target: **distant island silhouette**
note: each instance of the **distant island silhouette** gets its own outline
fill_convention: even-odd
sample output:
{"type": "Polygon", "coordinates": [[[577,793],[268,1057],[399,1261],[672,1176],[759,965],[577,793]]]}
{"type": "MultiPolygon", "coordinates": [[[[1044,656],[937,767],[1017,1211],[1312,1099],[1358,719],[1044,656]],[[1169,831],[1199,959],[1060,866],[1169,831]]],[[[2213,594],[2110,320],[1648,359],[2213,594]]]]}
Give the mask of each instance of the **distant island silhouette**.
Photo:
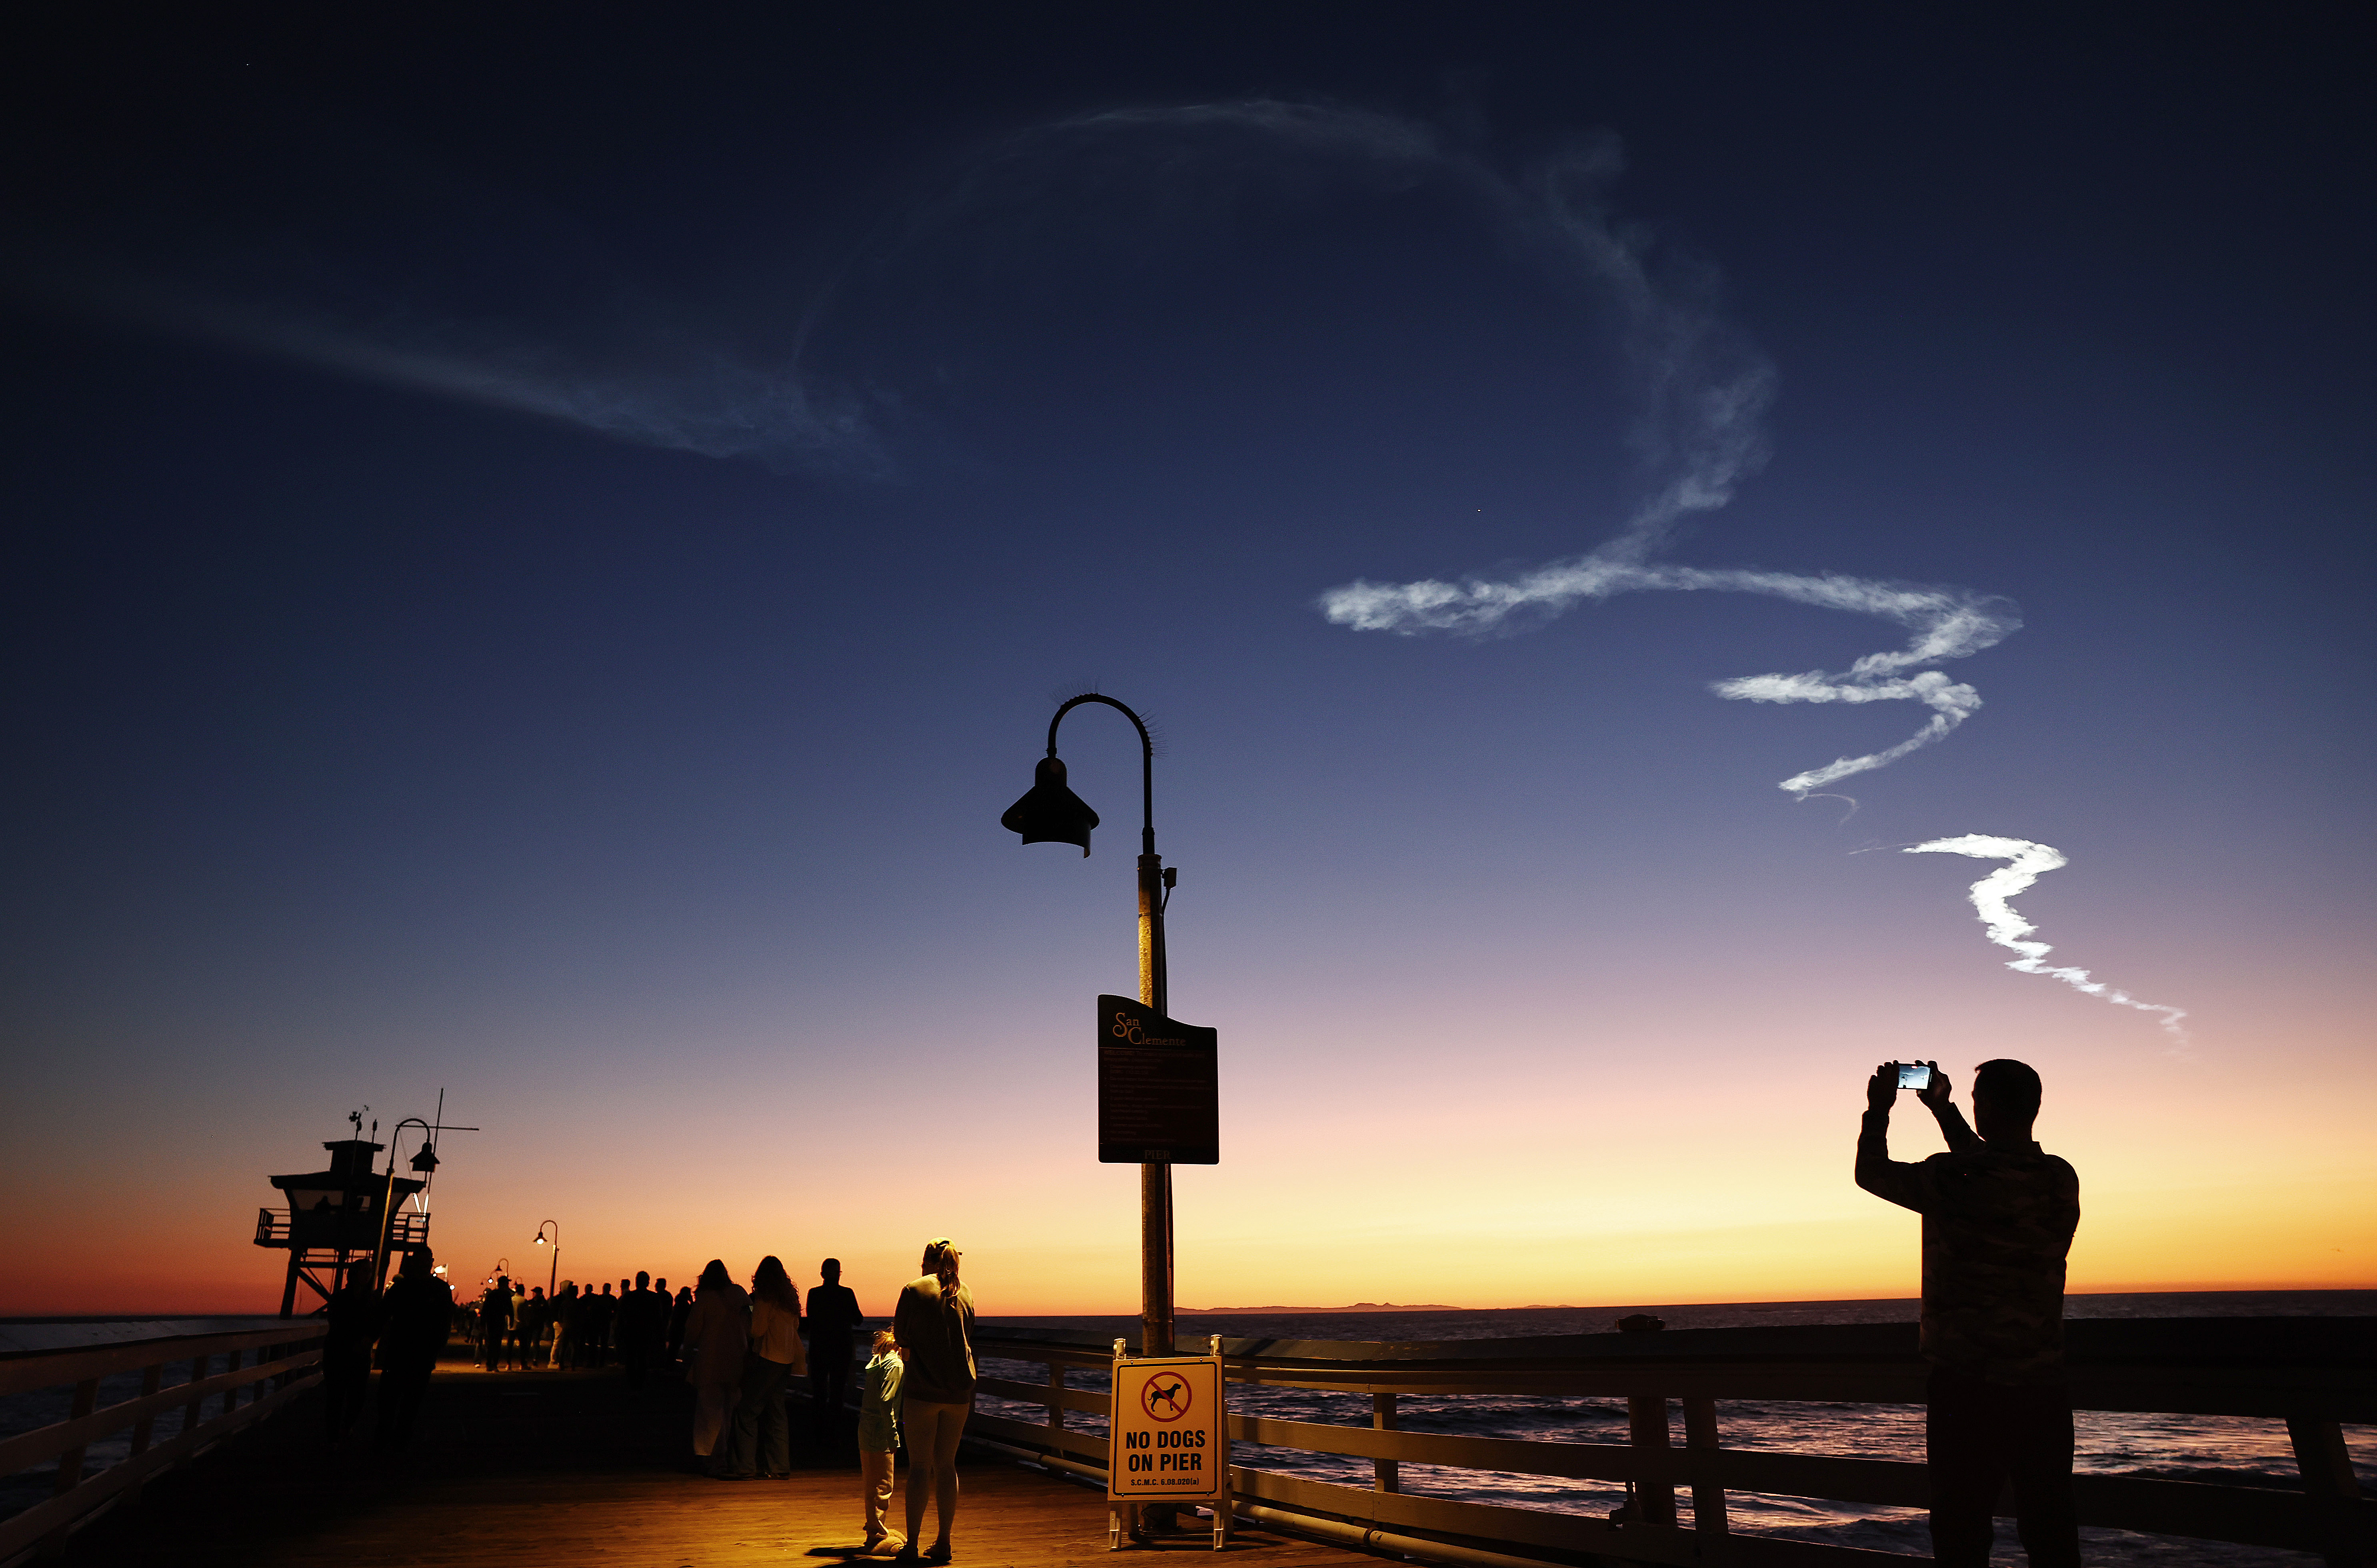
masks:
{"type": "Polygon", "coordinates": [[[1281,1305],[1211,1308],[1176,1307],[1176,1315],[1322,1314],[1419,1312],[1461,1312],[1468,1309],[1439,1304],[1400,1304],[1364,1302],[1340,1306],[1284,1306],[1281,1305]]]}

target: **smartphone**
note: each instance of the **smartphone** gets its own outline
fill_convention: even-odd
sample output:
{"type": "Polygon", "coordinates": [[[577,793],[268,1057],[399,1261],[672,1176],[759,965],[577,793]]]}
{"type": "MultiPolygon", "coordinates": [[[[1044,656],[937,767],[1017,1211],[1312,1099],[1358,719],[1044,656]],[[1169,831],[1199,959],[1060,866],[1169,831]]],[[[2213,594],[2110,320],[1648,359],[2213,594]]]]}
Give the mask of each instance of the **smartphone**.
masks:
{"type": "Polygon", "coordinates": [[[1897,1085],[1899,1088],[1921,1090],[1929,1087],[1931,1076],[1931,1069],[1927,1065],[1919,1063],[1899,1063],[1897,1067],[1897,1085]]]}

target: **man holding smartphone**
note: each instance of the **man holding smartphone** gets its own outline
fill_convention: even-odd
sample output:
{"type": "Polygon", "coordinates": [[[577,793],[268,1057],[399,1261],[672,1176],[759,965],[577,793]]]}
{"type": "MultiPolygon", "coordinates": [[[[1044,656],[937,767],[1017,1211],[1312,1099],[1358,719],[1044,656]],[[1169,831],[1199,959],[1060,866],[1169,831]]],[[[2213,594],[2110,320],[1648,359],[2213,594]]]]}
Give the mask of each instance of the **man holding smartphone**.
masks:
{"type": "Polygon", "coordinates": [[[1990,1553],[1994,1501],[2003,1482],[2013,1483],[2019,1535],[2033,1568],[2076,1568],[2080,1561],[2071,1485],[2074,1431],[2063,1366],[2062,1302],[2066,1255],[2079,1219],[2078,1178],[2070,1164],[2043,1151],[2031,1136],[2042,1087],[2034,1069],[2002,1058],[1977,1068],[1972,1095],[1977,1134],[1951,1102],[1951,1085],[1936,1063],[1883,1063],[1869,1080],[1854,1174],[1860,1188],[1922,1215],[1922,1353],[1931,1364],[1927,1430],[1934,1557],[1943,1568],[1985,1568],[1990,1553]],[[1913,1089],[1938,1123],[1949,1150],[1912,1165],[1889,1158],[1887,1123],[1901,1086],[1913,1089]]]}

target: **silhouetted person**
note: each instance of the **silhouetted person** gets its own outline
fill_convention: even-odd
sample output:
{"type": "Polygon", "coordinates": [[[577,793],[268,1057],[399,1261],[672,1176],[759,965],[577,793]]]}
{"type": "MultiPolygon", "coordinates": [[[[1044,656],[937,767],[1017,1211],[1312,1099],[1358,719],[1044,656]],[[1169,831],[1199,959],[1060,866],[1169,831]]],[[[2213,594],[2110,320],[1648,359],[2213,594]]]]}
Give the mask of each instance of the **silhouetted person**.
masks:
{"type": "Polygon", "coordinates": [[[451,1287],[434,1274],[432,1253],[425,1248],[407,1253],[397,1277],[379,1304],[378,1359],[381,1371],[376,1443],[382,1450],[400,1451],[409,1443],[425,1389],[438,1355],[448,1339],[455,1315],[451,1287]]]}
{"type": "Polygon", "coordinates": [[[689,1320],[697,1301],[693,1287],[681,1288],[669,1311],[666,1351],[668,1362],[675,1363],[681,1360],[689,1320]]]}
{"type": "Polygon", "coordinates": [[[731,1479],[755,1475],[775,1479],[790,1475],[790,1439],[784,1395],[788,1379],[807,1370],[800,1333],[799,1296],[780,1259],[771,1254],[762,1259],[752,1279],[747,1352],[738,1393],[727,1474],[731,1479]]]}
{"type": "Polygon", "coordinates": [[[580,1334],[583,1319],[583,1303],[575,1281],[563,1281],[558,1288],[553,1310],[555,1315],[555,1332],[552,1363],[555,1367],[566,1369],[578,1364],[580,1334]]]}
{"type": "Polygon", "coordinates": [[[599,1367],[607,1363],[610,1338],[617,1301],[606,1280],[602,1286],[600,1294],[587,1299],[590,1320],[583,1332],[581,1347],[586,1365],[599,1367]]]}
{"type": "Polygon", "coordinates": [[[334,1447],[343,1439],[362,1412],[368,1388],[377,1304],[371,1280],[371,1264],[366,1260],[352,1265],[345,1280],[328,1300],[328,1322],[323,1355],[323,1379],[327,1438],[334,1447]]]}
{"type": "Polygon", "coordinates": [[[692,1349],[687,1377],[696,1394],[691,1442],[698,1467],[714,1474],[725,1468],[719,1452],[732,1419],[747,1347],[749,1302],[747,1294],[732,1281],[722,1260],[712,1259],[700,1275],[699,1292],[686,1325],[685,1341],[692,1349]]]}
{"type": "Polygon", "coordinates": [[[974,1394],[976,1371],[969,1337],[974,1304],[960,1279],[961,1253],[948,1238],[937,1238],[926,1245],[921,1277],[902,1288],[894,1313],[894,1336],[903,1356],[901,1426],[912,1464],[905,1494],[906,1543],[901,1550],[902,1561],[914,1562],[927,1497],[937,1503],[938,1533],[926,1558],[936,1562],[948,1562],[959,1493],[956,1455],[974,1394]]]}
{"type": "Polygon", "coordinates": [[[853,1366],[854,1335],[865,1322],[853,1290],[840,1283],[841,1265],[837,1259],[828,1258],[819,1265],[822,1283],[808,1293],[806,1314],[810,1333],[809,1372],[813,1419],[820,1438],[834,1431],[848,1397],[853,1366]]]}
{"type": "Polygon", "coordinates": [[[674,1305],[667,1279],[660,1277],[653,1281],[652,1289],[659,1300],[659,1311],[656,1315],[655,1333],[652,1348],[653,1359],[664,1366],[674,1360],[674,1352],[669,1349],[670,1332],[674,1317],[674,1305]]]}
{"type": "Polygon", "coordinates": [[[543,1364],[543,1337],[551,1307],[545,1297],[543,1287],[531,1289],[526,1300],[518,1303],[520,1322],[519,1337],[522,1348],[521,1365],[532,1368],[543,1364]]]}
{"type": "Polygon", "coordinates": [[[512,1298],[508,1277],[499,1276],[483,1295],[479,1304],[478,1330],[483,1349],[483,1363],[489,1372],[499,1371],[511,1325],[512,1298]]]}
{"type": "Polygon", "coordinates": [[[640,1387],[664,1337],[668,1301],[650,1289],[650,1275],[639,1271],[635,1277],[636,1288],[623,1295],[618,1308],[617,1338],[620,1355],[629,1387],[640,1387]]]}
{"type": "Polygon", "coordinates": [[[508,1358],[514,1366],[524,1370],[530,1365],[531,1323],[528,1312],[529,1291],[523,1283],[516,1280],[512,1286],[511,1324],[508,1337],[508,1358]]]}
{"type": "Polygon", "coordinates": [[[2080,1561],[2072,1486],[2073,1425],[2063,1360],[2062,1305],[2066,1255],[2079,1219],[2078,1178],[2070,1164],[2043,1151],[2031,1136],[2042,1090],[2037,1072],[2018,1061],[1987,1061],[1976,1070],[1973,1095],[1977,1135],[1950,1102],[1950,1082],[1932,1063],[1929,1085],[1917,1093],[1937,1120],[1950,1148],[1916,1165],[1892,1161],[1886,1145],[1888,1121],[1897,1092],[1897,1063],[1885,1063],[1870,1080],[1856,1163],[1856,1182],[1869,1192],[1922,1214],[1922,1352],[1930,1364],[1927,1429],[1934,1557],[1942,1568],[1986,1568],[1991,1547],[1994,1501],[2005,1481],[2013,1482],[2020,1538],[2033,1568],[2076,1568],[2080,1561]]]}

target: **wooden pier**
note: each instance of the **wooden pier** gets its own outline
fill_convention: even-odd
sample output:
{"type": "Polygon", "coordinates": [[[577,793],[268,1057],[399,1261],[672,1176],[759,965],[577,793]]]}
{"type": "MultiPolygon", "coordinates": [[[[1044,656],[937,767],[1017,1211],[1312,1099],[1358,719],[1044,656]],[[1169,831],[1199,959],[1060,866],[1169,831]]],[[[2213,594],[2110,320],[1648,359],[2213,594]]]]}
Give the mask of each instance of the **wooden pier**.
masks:
{"type": "MultiPolygon", "coordinates": [[[[324,1446],[319,1389],[300,1391],[285,1408],[197,1461],[151,1479],[137,1507],[118,1507],[66,1538],[61,1550],[37,1560],[84,1568],[732,1568],[804,1561],[830,1565],[857,1557],[862,1527],[855,1462],[796,1441],[794,1475],[785,1481],[717,1481],[684,1468],[691,1397],[676,1379],[655,1375],[642,1390],[628,1390],[619,1370],[484,1373],[451,1356],[433,1381],[413,1446],[402,1459],[384,1461],[371,1452],[368,1410],[353,1439],[334,1453],[324,1446]]],[[[955,1545],[963,1568],[1112,1568],[1102,1491],[1041,1469],[968,1455],[955,1545]]],[[[1257,1527],[1235,1530],[1229,1554],[1281,1568],[1336,1568],[1376,1562],[1357,1552],[1257,1527]]],[[[1161,1542],[1154,1550],[1213,1556],[1208,1534],[1161,1542]]],[[[795,1440],[806,1437],[806,1410],[794,1406],[795,1440]]]]}
{"type": "MultiPolygon", "coordinates": [[[[360,1431],[335,1450],[326,1443],[306,1324],[89,1348],[0,1347],[0,1389],[71,1389],[62,1420],[0,1441],[18,1467],[60,1458],[54,1496],[0,1526],[0,1561],[34,1547],[66,1563],[211,1565],[544,1564],[678,1568],[857,1556],[861,1523],[854,1457],[838,1444],[801,1444],[791,1479],[722,1483],[687,1467],[690,1391],[670,1375],[631,1390],[620,1371],[481,1372],[453,1357],[434,1382],[412,1452],[383,1460],[360,1431]],[[86,1444],[131,1430],[131,1455],[85,1472],[86,1444]],[[95,1408],[102,1380],[141,1386],[95,1408]]],[[[1919,1568],[1929,1558],[1735,1530],[1729,1491],[1921,1509],[1929,1489],[1919,1459],[1848,1457],[1734,1446],[1720,1407],[1729,1399],[1859,1406],[1919,1404],[1924,1374],[1911,1324],[1399,1344],[1224,1340],[1228,1382],[1352,1396],[1369,1419],[1356,1425],[1232,1413],[1235,1441],[1368,1463],[1368,1485],[1326,1482],[1257,1463],[1232,1467],[1238,1523],[1228,1550],[1296,1568],[1346,1568],[1385,1554],[1458,1568],[1919,1568]],[[1623,1399],[1634,1417],[1623,1445],[1403,1431],[1397,1400],[1409,1396],[1623,1399]],[[1405,1491],[1402,1467],[1415,1465],[1626,1483],[1633,1501],[1622,1517],[1484,1503],[1405,1491]],[[1669,1401],[1681,1403],[1686,1443],[1670,1447],[1669,1401]]],[[[2377,1423],[2377,1319],[2096,1320],[2070,1325],[2072,1397],[2080,1409],[2257,1418],[2284,1425],[2298,1475],[2248,1485],[2084,1474],[2074,1487],[2083,1526],[2300,1552],[2342,1568],[2371,1562],[2377,1506],[2359,1492],[2345,1431],[2377,1423]]],[[[971,1420],[957,1542],[961,1563],[1035,1568],[1129,1562],[1109,1554],[1103,1484],[1104,1443],[1066,1420],[1104,1411],[1105,1396],[1067,1380],[1103,1376],[1112,1353],[1093,1335],[982,1326],[983,1394],[1010,1403],[971,1420]]],[[[1211,1552],[1201,1530],[1145,1550],[1211,1552]]]]}

